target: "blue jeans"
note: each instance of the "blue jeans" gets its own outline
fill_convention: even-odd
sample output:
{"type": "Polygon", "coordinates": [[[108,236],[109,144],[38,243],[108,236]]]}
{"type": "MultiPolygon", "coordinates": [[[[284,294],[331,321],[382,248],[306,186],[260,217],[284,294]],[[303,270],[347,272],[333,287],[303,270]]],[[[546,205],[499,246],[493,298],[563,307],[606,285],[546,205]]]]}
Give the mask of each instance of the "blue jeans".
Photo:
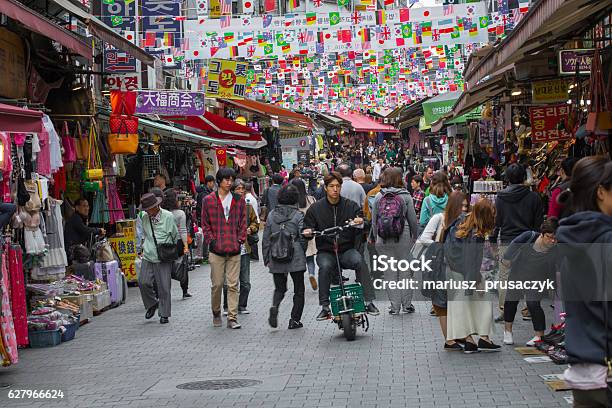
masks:
{"type": "Polygon", "coordinates": [[[308,270],[309,275],[314,276],[315,276],[315,268],[316,270],[315,261],[315,256],[313,255],[306,257],[306,262],[308,270]]]}
{"type": "MultiPolygon", "coordinates": [[[[239,288],[239,297],[238,306],[240,309],[247,308],[248,297],[251,288],[250,279],[250,254],[243,254],[240,258],[239,288]]],[[[228,287],[226,281],[223,286],[223,308],[227,309],[227,299],[228,287]]]]}
{"type": "MultiPolygon", "coordinates": [[[[321,306],[329,306],[330,303],[329,296],[331,282],[339,283],[339,275],[337,269],[337,261],[334,253],[330,252],[323,252],[319,251],[316,258],[319,269],[319,275],[318,279],[319,287],[319,302],[321,306]]],[[[356,271],[356,280],[362,284],[365,299],[366,303],[372,302],[375,298],[371,279],[367,270],[364,271],[362,267],[362,257],[357,249],[350,249],[339,255],[340,267],[343,269],[351,269],[356,271]]]]}

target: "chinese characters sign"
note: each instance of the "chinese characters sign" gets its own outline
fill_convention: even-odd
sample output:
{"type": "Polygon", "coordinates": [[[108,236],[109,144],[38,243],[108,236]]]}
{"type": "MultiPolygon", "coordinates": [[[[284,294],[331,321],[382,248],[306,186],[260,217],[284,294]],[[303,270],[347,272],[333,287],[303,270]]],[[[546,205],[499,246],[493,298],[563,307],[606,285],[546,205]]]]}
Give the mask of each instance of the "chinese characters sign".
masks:
{"type": "Polygon", "coordinates": [[[128,224],[123,229],[123,234],[109,238],[110,244],[113,249],[117,254],[121,262],[122,270],[126,277],[127,281],[136,281],[137,279],[135,267],[136,253],[136,245],[134,227],[134,223],[133,219],[128,221],[122,221],[118,222],[128,224]]]}
{"type": "Polygon", "coordinates": [[[571,135],[566,129],[569,112],[569,106],[565,104],[553,105],[538,107],[530,107],[529,111],[532,128],[532,136],[534,142],[546,142],[570,139],[571,135]]]}
{"type": "Polygon", "coordinates": [[[231,99],[243,99],[245,94],[248,63],[238,62],[229,60],[211,59],[209,65],[208,78],[207,83],[206,96],[211,97],[231,99]]]}
{"type": "Polygon", "coordinates": [[[549,81],[540,81],[532,83],[532,99],[533,103],[547,103],[564,101],[568,99],[568,82],[561,80],[553,80],[549,81]]]}
{"type": "Polygon", "coordinates": [[[160,91],[139,91],[137,98],[136,113],[147,114],[154,114],[170,116],[196,116],[203,115],[205,110],[204,99],[204,94],[196,92],[160,91]]]}

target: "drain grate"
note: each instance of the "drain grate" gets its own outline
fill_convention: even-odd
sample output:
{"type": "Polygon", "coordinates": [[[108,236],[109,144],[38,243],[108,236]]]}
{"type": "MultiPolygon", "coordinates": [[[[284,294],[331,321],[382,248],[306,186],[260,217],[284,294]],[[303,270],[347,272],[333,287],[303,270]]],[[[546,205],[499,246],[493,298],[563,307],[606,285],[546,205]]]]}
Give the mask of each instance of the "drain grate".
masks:
{"type": "Polygon", "coordinates": [[[186,390],[217,390],[241,388],[254,386],[259,385],[264,382],[259,380],[245,379],[216,379],[214,380],[210,380],[191,382],[177,385],[176,388],[186,390]]]}

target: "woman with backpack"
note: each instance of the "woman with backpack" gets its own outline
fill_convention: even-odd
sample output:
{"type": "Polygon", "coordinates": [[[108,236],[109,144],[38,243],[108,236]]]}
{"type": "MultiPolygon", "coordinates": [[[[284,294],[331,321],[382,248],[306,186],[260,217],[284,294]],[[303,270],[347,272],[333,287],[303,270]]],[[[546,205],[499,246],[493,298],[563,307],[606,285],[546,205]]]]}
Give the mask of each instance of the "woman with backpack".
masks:
{"type": "MultiPolygon", "coordinates": [[[[476,282],[476,290],[484,289],[484,281],[481,271],[485,240],[495,227],[495,208],[489,200],[481,199],[473,207],[470,213],[465,217],[460,217],[450,229],[444,244],[444,253],[447,264],[447,279],[456,284],[467,284],[471,287],[471,282],[476,282]]],[[[447,323],[447,340],[465,339],[464,353],[468,354],[483,351],[500,351],[500,346],[495,344],[490,340],[489,336],[493,329],[493,313],[491,305],[481,294],[470,288],[463,288],[448,290],[447,323]],[[476,345],[473,335],[481,337],[476,345]]]]}
{"type": "MultiPolygon", "coordinates": [[[[447,205],[444,212],[434,215],[430,220],[415,244],[413,255],[417,259],[421,254],[427,254],[425,252],[430,245],[435,242],[443,244],[447,235],[449,228],[454,225],[459,217],[469,212],[469,203],[465,194],[461,192],[455,191],[449,197],[447,205]]],[[[436,290],[431,297],[433,307],[431,314],[438,317],[441,329],[445,340],[444,349],[449,351],[462,350],[462,347],[454,340],[447,340],[447,295],[445,290],[436,290]]],[[[430,259],[427,255],[425,259],[430,259]]]]}
{"type": "MultiPolygon", "coordinates": [[[[308,270],[310,283],[313,290],[317,290],[318,286],[315,274],[316,267],[315,264],[315,256],[317,252],[315,240],[309,240],[306,252],[306,263],[308,270]]],[[[305,215],[309,207],[316,201],[314,197],[307,194],[304,181],[299,179],[293,179],[290,184],[294,185],[297,189],[299,194],[298,201],[298,209],[305,215]]]]}
{"type": "MultiPolygon", "coordinates": [[[[380,182],[381,190],[375,197],[372,212],[372,226],[370,232],[369,241],[374,244],[379,257],[383,255],[395,258],[398,262],[406,257],[407,253],[411,259],[409,250],[417,237],[417,220],[411,195],[404,186],[401,168],[388,168],[382,173],[380,182]]],[[[412,289],[386,289],[391,305],[389,313],[398,316],[402,308],[405,313],[414,313],[415,309],[412,303],[412,289]]],[[[384,280],[397,282],[413,277],[411,272],[389,267],[384,273],[384,280]]]]}
{"type": "Polygon", "coordinates": [[[264,230],[262,242],[262,249],[264,264],[273,276],[275,288],[268,321],[271,327],[278,328],[278,309],[287,289],[287,280],[290,273],[294,286],[293,306],[288,328],[293,329],[302,328],[301,318],[304,306],[304,273],[306,269],[306,253],[307,243],[301,234],[303,227],[304,215],[297,207],[299,192],[294,185],[290,184],[281,188],[278,195],[278,204],[270,214],[264,230]]]}
{"type": "Polygon", "coordinates": [[[448,197],[452,190],[446,174],[442,172],[438,172],[433,175],[429,189],[429,194],[424,199],[421,207],[419,223],[421,228],[425,228],[425,227],[429,221],[435,214],[442,213],[447,205],[448,197]]]}

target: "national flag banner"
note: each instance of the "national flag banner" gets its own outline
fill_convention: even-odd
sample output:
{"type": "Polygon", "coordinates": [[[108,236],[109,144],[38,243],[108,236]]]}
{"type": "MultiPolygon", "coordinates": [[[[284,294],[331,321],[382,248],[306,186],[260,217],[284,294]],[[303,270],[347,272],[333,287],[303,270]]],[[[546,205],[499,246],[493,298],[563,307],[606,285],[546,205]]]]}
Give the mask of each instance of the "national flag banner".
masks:
{"type": "Polygon", "coordinates": [[[461,35],[458,27],[454,27],[452,32],[451,33],[451,39],[459,39],[461,35]]]}
{"type": "Polygon", "coordinates": [[[313,0],[313,5],[317,8],[322,6],[323,2],[323,0],[313,0]]]}
{"type": "Polygon", "coordinates": [[[284,38],[284,35],[281,33],[277,33],[276,36],[276,40],[277,46],[282,46],[287,44],[287,43],[284,38]]]}
{"type": "Polygon", "coordinates": [[[133,44],[135,44],[135,33],[134,31],[130,31],[126,30],[124,31],[123,32],[123,37],[128,41],[133,44]]]}
{"type": "Polygon", "coordinates": [[[519,9],[520,13],[527,13],[529,10],[529,0],[519,0],[519,9]]]}
{"type": "Polygon", "coordinates": [[[225,33],[224,34],[224,41],[227,43],[233,42],[235,37],[233,32],[227,32],[225,33]]]}
{"type": "Polygon", "coordinates": [[[386,14],[385,10],[378,10],[376,13],[376,24],[380,26],[381,25],[385,25],[387,20],[386,18],[386,14]]]}
{"type": "Polygon", "coordinates": [[[313,25],[315,24],[317,20],[317,16],[316,13],[306,13],[306,24],[309,25],[313,25]]]}
{"type": "Polygon", "coordinates": [[[144,46],[147,47],[154,47],[155,45],[156,37],[156,33],[154,32],[146,32],[145,35],[144,46]]]}
{"type": "Polygon", "coordinates": [[[489,26],[490,22],[489,17],[487,16],[481,16],[483,17],[479,17],[479,24],[480,28],[486,28],[489,26]]]}
{"type": "Polygon", "coordinates": [[[340,23],[340,13],[338,12],[329,12],[329,22],[330,26],[334,26],[340,23]]]}
{"type": "Polygon", "coordinates": [[[237,57],[239,54],[239,50],[238,46],[231,46],[230,48],[229,46],[229,51],[230,57],[237,57]]]}
{"type": "Polygon", "coordinates": [[[275,11],[276,9],[276,0],[264,0],[264,9],[266,13],[275,11]]]}
{"type": "Polygon", "coordinates": [[[254,0],[242,0],[242,10],[243,14],[252,14],[254,11],[254,0]]]}
{"type": "Polygon", "coordinates": [[[452,19],[447,19],[443,20],[439,20],[438,23],[438,29],[441,34],[449,34],[453,32],[454,28],[454,23],[452,19]]]}
{"type": "Polygon", "coordinates": [[[338,7],[346,7],[350,2],[350,0],[337,0],[338,7]]]}
{"type": "Polygon", "coordinates": [[[265,45],[264,46],[264,53],[265,55],[269,55],[273,53],[274,52],[274,48],[272,44],[267,44],[265,45]]]}
{"type": "Polygon", "coordinates": [[[289,10],[293,10],[297,9],[300,5],[300,4],[299,0],[289,0],[289,10]]]}
{"type": "Polygon", "coordinates": [[[220,28],[222,29],[230,27],[231,23],[231,16],[221,16],[220,19],[220,28]]]}
{"type": "Polygon", "coordinates": [[[408,22],[410,19],[409,15],[410,11],[408,8],[401,8],[399,11],[400,22],[408,22]]]}
{"type": "Polygon", "coordinates": [[[291,50],[291,44],[286,44],[282,46],[281,47],[282,52],[286,54],[290,52],[291,50]]]}
{"type": "Polygon", "coordinates": [[[384,0],[384,4],[385,6],[389,5],[393,5],[395,1],[396,0],[384,0]]]}
{"type": "Polygon", "coordinates": [[[411,23],[401,24],[401,33],[403,38],[408,38],[412,37],[412,25],[411,23]]]}
{"type": "Polygon", "coordinates": [[[471,28],[469,30],[469,35],[472,36],[477,36],[478,34],[478,25],[474,24],[473,24],[471,28]]]}
{"type": "Polygon", "coordinates": [[[168,55],[164,55],[163,64],[165,66],[171,66],[175,65],[174,56],[169,54],[168,55]]]}
{"type": "Polygon", "coordinates": [[[224,15],[231,15],[232,11],[232,0],[221,0],[221,14],[224,15]]]}
{"type": "Polygon", "coordinates": [[[174,44],[174,37],[173,33],[169,32],[165,32],[163,35],[163,45],[167,47],[175,45],[174,44]]]}
{"type": "Polygon", "coordinates": [[[464,31],[464,22],[463,18],[459,17],[457,17],[457,23],[456,25],[459,31],[464,31]]]}
{"type": "Polygon", "coordinates": [[[422,36],[431,36],[432,34],[432,22],[422,22],[420,26],[421,26],[422,36]]]}
{"type": "Polygon", "coordinates": [[[401,47],[405,46],[405,39],[401,37],[396,37],[396,45],[397,47],[401,47]]]}

